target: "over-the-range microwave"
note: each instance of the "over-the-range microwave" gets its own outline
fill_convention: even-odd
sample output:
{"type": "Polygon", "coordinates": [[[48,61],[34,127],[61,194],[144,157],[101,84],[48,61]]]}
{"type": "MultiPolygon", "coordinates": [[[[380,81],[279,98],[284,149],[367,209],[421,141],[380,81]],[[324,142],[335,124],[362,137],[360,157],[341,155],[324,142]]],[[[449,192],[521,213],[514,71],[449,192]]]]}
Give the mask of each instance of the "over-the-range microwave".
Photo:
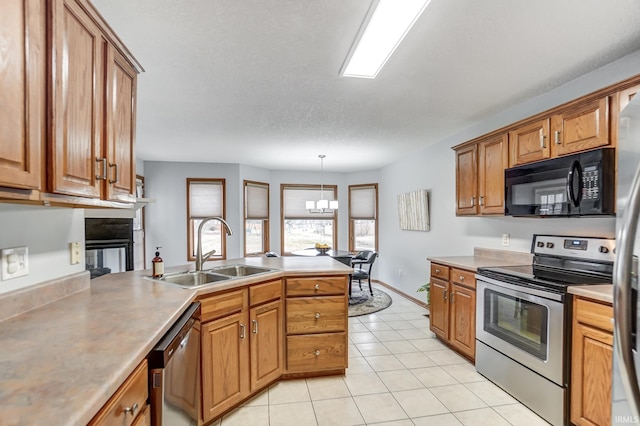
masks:
{"type": "Polygon", "coordinates": [[[602,148],[577,154],[541,161],[511,168],[505,170],[505,216],[535,216],[539,217],[611,215],[615,215],[615,148],[602,148]]]}

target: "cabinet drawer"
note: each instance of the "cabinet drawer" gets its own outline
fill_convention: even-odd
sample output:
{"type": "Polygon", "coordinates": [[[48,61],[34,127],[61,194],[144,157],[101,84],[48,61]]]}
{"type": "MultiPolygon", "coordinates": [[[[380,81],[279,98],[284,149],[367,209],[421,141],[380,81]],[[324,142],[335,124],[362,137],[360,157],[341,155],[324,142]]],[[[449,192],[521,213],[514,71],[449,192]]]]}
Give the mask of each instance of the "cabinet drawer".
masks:
{"type": "Polygon", "coordinates": [[[138,414],[146,409],[146,403],[148,395],[148,368],[147,362],[145,359],[134,371],[99,412],[88,425],[132,425],[138,414]],[[133,408],[133,413],[124,410],[133,408]]]}
{"type": "Polygon", "coordinates": [[[344,296],[337,296],[333,297],[288,298],[286,302],[287,334],[323,333],[337,331],[345,331],[347,318],[347,303],[344,296]]]}
{"type": "Polygon", "coordinates": [[[245,307],[247,290],[245,289],[238,290],[212,296],[206,296],[200,300],[201,304],[201,321],[204,322],[230,314],[241,311],[245,307]]]}
{"type": "Polygon", "coordinates": [[[307,372],[311,371],[343,369],[347,367],[347,340],[345,332],[337,333],[309,335],[291,336],[287,336],[287,366],[288,372],[307,372]]]}
{"type": "Polygon", "coordinates": [[[312,277],[308,278],[286,278],[286,292],[287,296],[312,296],[335,295],[341,295],[346,294],[347,284],[347,277],[312,277]]]}
{"type": "Polygon", "coordinates": [[[574,306],[576,319],[580,323],[592,326],[613,333],[613,308],[611,305],[604,303],[600,303],[576,297],[574,306]]]}
{"type": "Polygon", "coordinates": [[[475,289],[476,287],[475,273],[467,270],[452,268],[451,271],[451,275],[450,280],[455,283],[475,289]]]}
{"type": "Polygon", "coordinates": [[[432,263],[431,266],[431,277],[439,278],[444,280],[447,281],[449,280],[449,267],[440,264],[436,264],[432,263]]]}
{"type": "Polygon", "coordinates": [[[282,280],[276,280],[265,283],[256,285],[249,288],[249,300],[250,306],[261,304],[266,302],[278,299],[282,296],[282,280]]]}

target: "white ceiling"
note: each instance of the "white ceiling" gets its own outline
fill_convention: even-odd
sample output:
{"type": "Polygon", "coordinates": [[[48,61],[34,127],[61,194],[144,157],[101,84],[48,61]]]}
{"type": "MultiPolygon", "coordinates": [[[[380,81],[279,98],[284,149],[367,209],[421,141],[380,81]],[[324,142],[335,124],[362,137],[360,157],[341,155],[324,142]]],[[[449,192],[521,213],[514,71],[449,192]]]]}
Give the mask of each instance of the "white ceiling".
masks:
{"type": "Polygon", "coordinates": [[[370,0],[92,0],[95,5],[147,71],[138,78],[137,156],[144,160],[237,163],[277,170],[319,170],[318,154],[326,154],[325,171],[360,171],[380,168],[502,110],[561,85],[640,48],[640,3],[636,0],[433,0],[375,80],[346,78],[337,75],[370,4],[370,0]]]}

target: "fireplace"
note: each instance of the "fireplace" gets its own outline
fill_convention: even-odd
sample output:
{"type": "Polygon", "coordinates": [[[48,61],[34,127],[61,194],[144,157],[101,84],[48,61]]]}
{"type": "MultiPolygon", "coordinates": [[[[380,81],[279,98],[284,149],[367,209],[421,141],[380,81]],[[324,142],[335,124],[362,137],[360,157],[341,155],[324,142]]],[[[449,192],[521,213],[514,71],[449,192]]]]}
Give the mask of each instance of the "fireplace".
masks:
{"type": "Polygon", "coordinates": [[[127,218],[85,218],[85,239],[86,269],[90,271],[91,279],[107,274],[134,270],[133,250],[134,246],[133,235],[133,219],[127,218]]]}

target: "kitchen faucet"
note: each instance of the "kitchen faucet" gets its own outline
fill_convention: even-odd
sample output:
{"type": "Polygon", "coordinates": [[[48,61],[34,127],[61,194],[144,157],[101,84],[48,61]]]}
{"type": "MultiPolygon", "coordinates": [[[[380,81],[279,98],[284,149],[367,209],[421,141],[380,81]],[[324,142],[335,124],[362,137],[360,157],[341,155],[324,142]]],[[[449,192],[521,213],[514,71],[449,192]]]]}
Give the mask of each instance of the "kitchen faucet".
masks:
{"type": "Polygon", "coordinates": [[[196,255],[195,268],[196,271],[201,271],[203,263],[207,261],[208,258],[216,252],[215,249],[203,255],[202,252],[202,230],[204,225],[208,222],[213,220],[217,220],[221,222],[224,226],[227,235],[231,236],[233,232],[227,222],[223,219],[219,217],[210,217],[203,219],[198,228],[198,239],[196,255]]]}

